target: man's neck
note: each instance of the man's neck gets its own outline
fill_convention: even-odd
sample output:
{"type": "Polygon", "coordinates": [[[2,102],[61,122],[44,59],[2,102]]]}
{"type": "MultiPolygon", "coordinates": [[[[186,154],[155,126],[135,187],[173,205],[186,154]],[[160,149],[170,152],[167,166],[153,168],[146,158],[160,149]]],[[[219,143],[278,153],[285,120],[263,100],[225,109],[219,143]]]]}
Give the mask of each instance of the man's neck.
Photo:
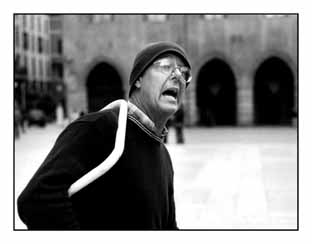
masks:
{"type": "Polygon", "coordinates": [[[130,97],[129,100],[132,103],[140,109],[155,125],[155,127],[157,134],[161,134],[163,131],[165,127],[167,120],[166,118],[162,118],[161,116],[157,116],[156,113],[152,113],[141,101],[134,96],[135,97],[130,97]]]}

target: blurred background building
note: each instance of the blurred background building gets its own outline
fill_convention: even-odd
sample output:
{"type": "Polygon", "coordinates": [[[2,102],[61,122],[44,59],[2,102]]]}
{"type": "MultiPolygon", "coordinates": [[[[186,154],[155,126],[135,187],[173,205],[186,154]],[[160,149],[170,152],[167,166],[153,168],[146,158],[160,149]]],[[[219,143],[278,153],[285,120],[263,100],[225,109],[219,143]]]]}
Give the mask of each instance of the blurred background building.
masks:
{"type": "Polygon", "coordinates": [[[66,108],[65,103],[65,90],[63,73],[62,44],[62,18],[57,15],[14,15],[14,29],[15,33],[14,38],[15,47],[14,52],[14,98],[23,114],[27,114],[33,109],[41,109],[46,114],[46,119],[51,121],[55,119],[55,112],[58,104],[63,104],[64,109],[66,108]]]}
{"type": "Polygon", "coordinates": [[[186,125],[223,126],[284,125],[289,126],[296,125],[298,84],[297,65],[297,38],[298,16],[294,14],[284,15],[144,15],[118,15],[107,14],[103,15],[15,15],[15,97],[25,110],[43,103],[44,108],[51,118],[55,118],[55,107],[61,103],[66,115],[77,112],[92,112],[98,110],[111,101],[120,98],[127,98],[129,88],[128,81],[133,61],[138,51],[148,43],[163,40],[173,41],[183,46],[188,54],[193,67],[193,81],[186,93],[184,104],[186,125]]]}

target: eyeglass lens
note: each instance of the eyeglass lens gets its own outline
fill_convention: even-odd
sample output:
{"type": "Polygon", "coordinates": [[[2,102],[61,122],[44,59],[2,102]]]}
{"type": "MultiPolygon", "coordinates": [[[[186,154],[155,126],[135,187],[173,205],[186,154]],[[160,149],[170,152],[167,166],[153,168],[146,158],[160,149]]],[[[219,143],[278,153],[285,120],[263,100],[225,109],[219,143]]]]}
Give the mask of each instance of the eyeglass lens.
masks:
{"type": "Polygon", "coordinates": [[[191,73],[189,68],[185,66],[177,66],[177,65],[172,63],[167,60],[160,60],[153,63],[157,65],[161,68],[162,72],[169,74],[176,74],[176,70],[178,69],[182,76],[185,81],[188,82],[190,81],[191,73]]]}

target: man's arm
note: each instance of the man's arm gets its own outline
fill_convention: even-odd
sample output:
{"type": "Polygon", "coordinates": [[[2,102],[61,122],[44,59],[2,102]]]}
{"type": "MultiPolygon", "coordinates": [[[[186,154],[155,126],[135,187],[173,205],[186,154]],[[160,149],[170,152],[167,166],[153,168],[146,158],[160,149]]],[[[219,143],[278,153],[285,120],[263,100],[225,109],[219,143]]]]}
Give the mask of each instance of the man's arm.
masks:
{"type": "Polygon", "coordinates": [[[179,229],[178,228],[176,221],[176,216],[175,203],[173,189],[172,187],[172,192],[170,194],[170,214],[169,218],[168,229],[175,230],[179,229]]]}
{"type": "Polygon", "coordinates": [[[67,192],[71,184],[95,166],[99,161],[98,152],[100,147],[99,143],[102,138],[96,129],[92,128],[89,123],[81,122],[76,122],[67,127],[64,132],[60,135],[51,151],[43,163],[28,184],[18,199],[18,210],[21,220],[26,224],[29,229],[80,229],[79,222],[75,215],[72,204],[67,192]]]}

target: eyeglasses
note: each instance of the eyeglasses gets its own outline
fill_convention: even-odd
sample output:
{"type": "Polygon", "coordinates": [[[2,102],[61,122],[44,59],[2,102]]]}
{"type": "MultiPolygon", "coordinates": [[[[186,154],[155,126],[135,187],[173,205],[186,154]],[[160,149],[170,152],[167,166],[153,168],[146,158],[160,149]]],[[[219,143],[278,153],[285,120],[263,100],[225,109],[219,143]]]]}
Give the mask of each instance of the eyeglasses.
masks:
{"type": "Polygon", "coordinates": [[[190,82],[192,78],[190,68],[189,68],[185,66],[179,66],[172,62],[166,59],[162,59],[155,62],[153,64],[158,70],[164,74],[169,75],[167,76],[173,75],[177,76],[180,80],[182,77],[183,82],[185,82],[187,87],[190,82]],[[178,69],[179,73],[177,71],[178,69]]]}

